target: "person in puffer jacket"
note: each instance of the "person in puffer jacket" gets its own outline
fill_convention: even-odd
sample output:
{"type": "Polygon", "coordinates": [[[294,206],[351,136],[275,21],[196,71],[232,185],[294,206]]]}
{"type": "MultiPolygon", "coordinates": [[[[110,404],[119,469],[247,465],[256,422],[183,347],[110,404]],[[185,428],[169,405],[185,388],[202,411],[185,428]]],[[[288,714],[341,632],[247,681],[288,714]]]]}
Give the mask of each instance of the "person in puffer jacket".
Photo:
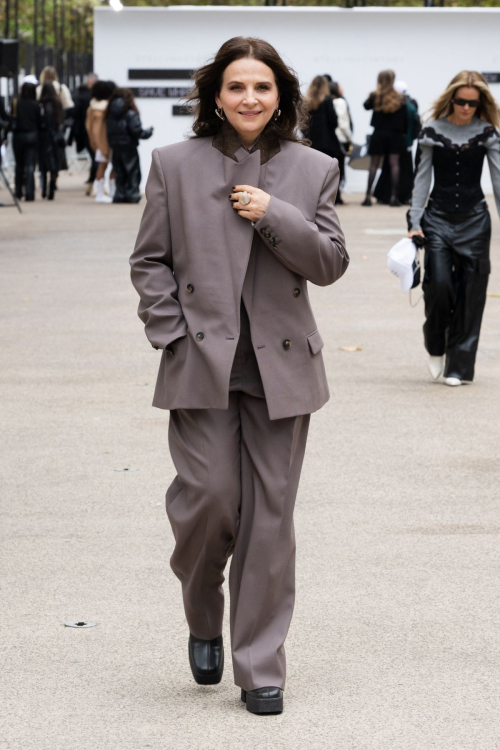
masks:
{"type": "Polygon", "coordinates": [[[153,127],[146,130],[142,128],[140,116],[131,90],[126,88],[116,88],[109,101],[106,116],[107,137],[112,153],[112,162],[115,173],[116,189],[113,202],[118,203],[138,203],[141,198],[140,190],[141,174],[138,147],[140,139],[149,139],[153,132],[153,127]]]}

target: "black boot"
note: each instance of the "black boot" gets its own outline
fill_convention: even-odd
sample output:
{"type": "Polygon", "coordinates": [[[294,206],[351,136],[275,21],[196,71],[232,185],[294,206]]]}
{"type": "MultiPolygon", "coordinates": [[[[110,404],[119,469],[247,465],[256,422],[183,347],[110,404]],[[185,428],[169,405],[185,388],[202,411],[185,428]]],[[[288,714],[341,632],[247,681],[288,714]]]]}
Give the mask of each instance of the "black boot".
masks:
{"type": "Polygon", "coordinates": [[[265,687],[249,691],[241,690],[241,700],[246,703],[247,711],[256,714],[275,714],[283,712],[283,690],[276,687],[265,687]]]}
{"type": "Polygon", "coordinates": [[[207,640],[199,639],[190,634],[188,646],[190,664],[192,673],[195,680],[198,684],[204,685],[219,684],[222,678],[224,665],[224,652],[222,635],[212,640],[207,640]]]}
{"type": "Polygon", "coordinates": [[[54,199],[54,195],[56,188],[56,184],[55,179],[51,178],[49,187],[49,191],[48,200],[52,200],[54,199]]]}

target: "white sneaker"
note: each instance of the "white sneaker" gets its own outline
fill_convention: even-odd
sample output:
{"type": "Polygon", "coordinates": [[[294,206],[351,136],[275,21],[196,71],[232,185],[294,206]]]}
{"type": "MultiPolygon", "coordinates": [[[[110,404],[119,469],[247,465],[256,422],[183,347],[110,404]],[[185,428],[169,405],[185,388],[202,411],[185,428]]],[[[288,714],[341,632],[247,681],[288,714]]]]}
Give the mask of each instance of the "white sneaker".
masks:
{"type": "Polygon", "coordinates": [[[107,204],[112,203],[112,199],[108,196],[104,194],[104,179],[96,180],[95,184],[96,186],[96,194],[95,203],[103,203],[107,204]]]}
{"type": "Polygon", "coordinates": [[[444,363],[444,355],[440,356],[435,356],[429,355],[428,364],[428,368],[431,375],[434,380],[437,380],[441,375],[443,371],[444,363]]]}
{"type": "Polygon", "coordinates": [[[445,383],[449,386],[455,387],[458,386],[462,385],[462,380],[458,378],[454,377],[448,377],[445,379],[445,383]]]}

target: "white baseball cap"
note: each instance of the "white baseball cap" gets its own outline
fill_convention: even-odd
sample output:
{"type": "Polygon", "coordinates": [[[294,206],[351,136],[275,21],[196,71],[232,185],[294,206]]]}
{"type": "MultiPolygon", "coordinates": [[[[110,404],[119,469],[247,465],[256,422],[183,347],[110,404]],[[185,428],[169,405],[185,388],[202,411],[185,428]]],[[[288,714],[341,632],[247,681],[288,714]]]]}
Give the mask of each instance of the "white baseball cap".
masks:
{"type": "Polygon", "coordinates": [[[406,292],[412,288],[414,277],[414,273],[416,266],[416,247],[411,238],[407,237],[401,240],[392,247],[388,253],[387,264],[390,271],[400,279],[401,285],[401,291],[406,292]]]}
{"type": "Polygon", "coordinates": [[[23,78],[23,83],[30,83],[36,85],[39,83],[39,82],[35,75],[31,74],[29,74],[23,78]]]}

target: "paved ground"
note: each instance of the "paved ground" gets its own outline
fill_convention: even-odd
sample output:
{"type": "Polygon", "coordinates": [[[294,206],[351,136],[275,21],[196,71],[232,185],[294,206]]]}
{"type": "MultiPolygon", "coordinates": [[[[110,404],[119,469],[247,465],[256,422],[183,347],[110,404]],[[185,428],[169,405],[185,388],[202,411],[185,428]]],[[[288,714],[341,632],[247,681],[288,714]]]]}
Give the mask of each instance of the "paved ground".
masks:
{"type": "MultiPolygon", "coordinates": [[[[500,689],[499,580],[500,297],[488,299],[474,385],[455,389],[431,382],[426,372],[421,330],[423,303],[412,309],[385,267],[385,253],[405,225],[403,209],[359,208],[359,195],[339,211],[353,262],[345,278],[329,289],[313,288],[311,295],[323,336],[332,397],[328,405],[314,416],[296,515],[298,546],[298,598],[287,649],[289,674],[284,715],[259,719],[245,712],[228,668],[219,688],[198,688],[191,679],[186,655],[187,637],[179,586],[167,565],[173,542],[164,510],[164,492],[174,473],[167,449],[167,414],[150,407],[159,355],[147,344],[135,313],[137,300],[128,278],[128,260],[143,207],[97,206],[83,195],[79,177],[62,179],[56,202],[27,204],[21,217],[12,209],[0,209],[2,446],[1,469],[2,549],[1,604],[3,705],[1,716],[0,748],[12,750],[62,750],[71,747],[112,750],[253,750],[262,748],[360,750],[492,750],[500,747],[500,689]],[[97,622],[95,629],[65,629],[64,622],[81,619],[97,622]],[[342,352],[342,346],[361,347],[362,351],[342,352]]],[[[500,224],[494,217],[492,292],[500,293],[500,224]]]]}

